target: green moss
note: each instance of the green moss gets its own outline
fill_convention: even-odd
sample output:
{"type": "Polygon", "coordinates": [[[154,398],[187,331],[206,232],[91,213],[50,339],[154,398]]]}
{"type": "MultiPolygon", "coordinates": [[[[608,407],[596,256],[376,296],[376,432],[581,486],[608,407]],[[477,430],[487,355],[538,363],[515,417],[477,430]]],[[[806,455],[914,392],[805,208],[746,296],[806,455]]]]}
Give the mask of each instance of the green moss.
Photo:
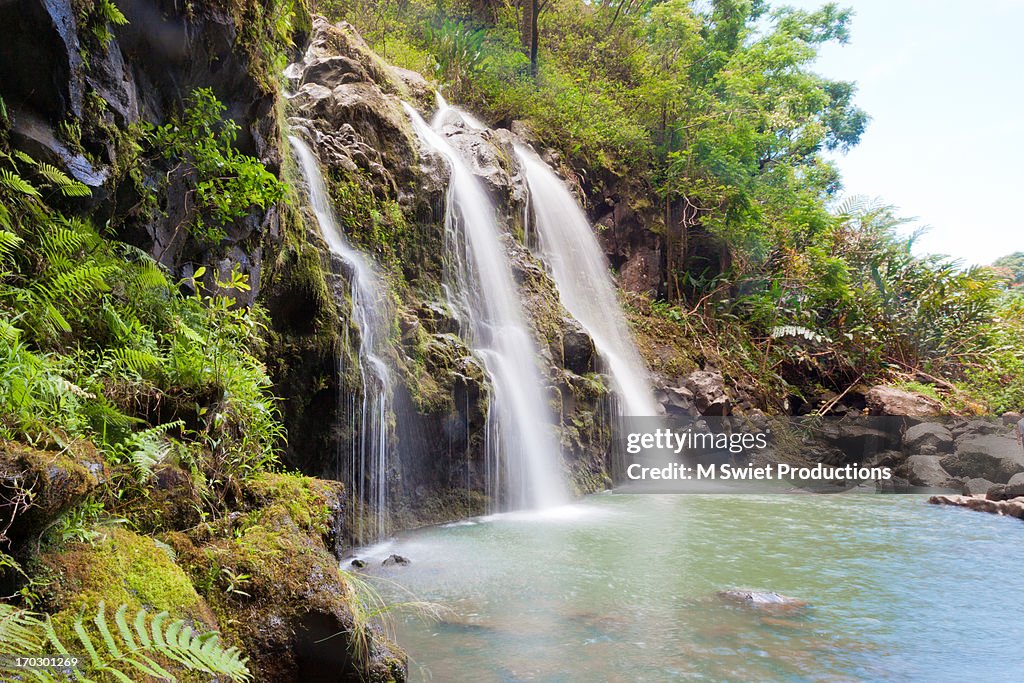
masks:
{"type": "Polygon", "coordinates": [[[256,504],[260,511],[254,517],[262,523],[271,523],[283,516],[295,523],[302,531],[315,533],[322,536],[329,533],[333,513],[339,508],[343,488],[342,483],[317,479],[297,474],[264,472],[245,482],[244,495],[256,504]]]}
{"type": "Polygon", "coordinates": [[[194,588],[189,578],[175,562],[170,553],[152,538],[138,535],[121,527],[102,528],[102,537],[91,544],[79,543],[59,552],[44,553],[38,561],[54,579],[44,596],[57,624],[68,627],[80,612],[95,613],[100,601],[114,608],[126,603],[132,613],[143,607],[152,612],[167,611],[174,617],[190,619],[212,627],[216,624],[212,612],[194,588]]]}
{"type": "MultiPolygon", "coordinates": [[[[298,643],[309,636],[304,627],[312,622],[329,625],[326,636],[338,637],[328,645],[336,660],[339,647],[344,653],[353,623],[350,590],[322,534],[330,519],[338,513],[340,484],[289,474],[263,474],[248,482],[243,495],[248,512],[182,533],[170,534],[166,538],[219,619],[229,640],[241,643],[265,680],[285,680],[294,675],[302,655],[298,643]]],[[[341,657],[336,680],[387,680],[371,674],[379,668],[379,662],[361,664],[353,657],[341,657]]],[[[384,641],[375,641],[376,660],[401,659],[384,641]]]]}

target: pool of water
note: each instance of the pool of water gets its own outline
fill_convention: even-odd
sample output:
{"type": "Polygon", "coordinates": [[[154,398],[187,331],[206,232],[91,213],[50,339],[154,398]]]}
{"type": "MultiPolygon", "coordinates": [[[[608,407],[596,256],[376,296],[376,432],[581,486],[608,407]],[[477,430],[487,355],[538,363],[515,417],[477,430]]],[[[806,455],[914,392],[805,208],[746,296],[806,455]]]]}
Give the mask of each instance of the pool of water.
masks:
{"type": "Polygon", "coordinates": [[[1024,522],[964,510],[926,505],[924,496],[836,495],[601,495],[545,513],[510,513],[415,531],[361,552],[374,582],[388,600],[430,600],[447,610],[438,622],[397,615],[393,634],[409,655],[412,680],[449,683],[617,681],[945,681],[966,675],[976,680],[1019,680],[1024,674],[1024,522]],[[808,608],[782,612],[751,609],[724,601],[716,592],[733,588],[771,590],[809,602],[808,608]],[[393,552],[410,558],[410,566],[381,567],[381,561],[393,552]]]}

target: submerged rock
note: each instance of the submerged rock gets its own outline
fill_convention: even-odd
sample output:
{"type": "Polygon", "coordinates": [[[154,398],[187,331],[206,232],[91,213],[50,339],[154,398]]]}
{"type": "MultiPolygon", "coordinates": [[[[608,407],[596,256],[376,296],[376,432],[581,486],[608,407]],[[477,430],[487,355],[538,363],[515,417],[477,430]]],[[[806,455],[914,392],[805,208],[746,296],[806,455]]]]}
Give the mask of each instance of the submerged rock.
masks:
{"type": "Polygon", "coordinates": [[[730,589],[717,592],[718,597],[725,601],[756,609],[787,611],[799,610],[811,606],[808,602],[772,591],[767,591],[744,589],[730,589]]]}
{"type": "Polygon", "coordinates": [[[939,495],[930,497],[928,501],[931,504],[956,506],[978,511],[1024,519],[1024,497],[1018,497],[1008,500],[990,500],[985,497],[979,496],[963,495],[959,496],[953,495],[939,495]]]}
{"type": "Polygon", "coordinates": [[[351,566],[358,569],[366,567],[367,563],[365,561],[358,558],[353,558],[350,563],[351,566]]]}
{"type": "Polygon", "coordinates": [[[396,554],[392,554],[382,562],[382,566],[393,566],[397,565],[406,566],[410,565],[411,561],[406,557],[396,554]]]}

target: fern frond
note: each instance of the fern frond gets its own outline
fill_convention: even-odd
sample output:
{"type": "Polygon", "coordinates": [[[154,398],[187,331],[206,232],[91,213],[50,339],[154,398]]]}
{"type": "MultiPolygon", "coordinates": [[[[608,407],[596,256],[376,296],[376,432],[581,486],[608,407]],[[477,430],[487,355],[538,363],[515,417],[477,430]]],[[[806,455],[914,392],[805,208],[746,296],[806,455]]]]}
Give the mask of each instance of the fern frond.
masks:
{"type": "Polygon", "coordinates": [[[20,150],[15,150],[14,155],[18,160],[28,165],[34,166],[37,165],[36,160],[29,155],[24,152],[20,150]]]}
{"type": "Polygon", "coordinates": [[[161,366],[164,361],[161,357],[148,352],[132,348],[119,348],[114,349],[109,352],[118,364],[136,373],[141,374],[145,371],[161,366]]]}
{"type": "Polygon", "coordinates": [[[16,250],[24,241],[22,238],[15,234],[6,230],[0,229],[0,262],[11,254],[13,254],[16,250]]]}
{"type": "Polygon", "coordinates": [[[0,318],[0,340],[7,344],[12,345],[17,342],[21,334],[21,330],[3,318],[0,318]]]}
{"type": "Polygon", "coordinates": [[[38,631],[37,620],[33,614],[6,603],[0,603],[0,642],[4,651],[10,654],[27,654],[40,652],[42,636],[38,631]]]}
{"type": "Polygon", "coordinates": [[[40,197],[39,193],[37,189],[19,175],[7,169],[0,169],[0,186],[19,194],[31,197],[40,197]]]}
{"type": "Polygon", "coordinates": [[[91,264],[81,266],[60,274],[41,287],[51,301],[62,300],[72,304],[85,300],[97,293],[110,290],[105,280],[117,271],[117,267],[112,265],[98,265],[91,264]]]}
{"type": "Polygon", "coordinates": [[[37,170],[40,175],[54,186],[58,188],[65,197],[86,197],[91,196],[91,190],[84,184],[71,178],[60,169],[50,164],[43,162],[39,162],[37,170]]]}
{"type": "MultiPolygon", "coordinates": [[[[127,683],[149,678],[173,682],[178,679],[154,658],[176,662],[189,670],[238,682],[252,680],[246,659],[235,647],[224,647],[217,632],[196,633],[181,619],[168,624],[169,615],[163,611],[150,619],[146,609],[141,609],[136,613],[133,626],[127,620],[127,605],[121,605],[114,615],[115,630],[109,625],[104,602],[100,602],[95,616],[90,620],[94,630],[87,628],[85,614],[78,616],[72,625],[77,642],[73,647],[79,653],[85,653],[89,659],[73,676],[77,681],[90,682],[92,674],[127,683]]],[[[38,654],[44,647],[44,641],[49,641],[49,648],[64,656],[69,656],[69,648],[61,641],[49,615],[42,618],[26,610],[0,603],[0,646],[5,654],[22,655],[38,654]]],[[[26,673],[40,681],[66,680],[46,670],[13,669],[0,658],[0,679],[23,680],[26,673]]]]}

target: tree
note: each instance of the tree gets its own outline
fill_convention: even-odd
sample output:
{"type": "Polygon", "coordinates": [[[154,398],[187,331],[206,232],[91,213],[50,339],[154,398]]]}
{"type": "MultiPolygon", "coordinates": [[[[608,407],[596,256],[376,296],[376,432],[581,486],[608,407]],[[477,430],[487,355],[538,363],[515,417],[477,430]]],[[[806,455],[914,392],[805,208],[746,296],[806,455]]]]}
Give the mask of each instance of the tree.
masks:
{"type": "Polygon", "coordinates": [[[1024,252],[1017,252],[1001,257],[992,263],[992,267],[999,269],[1005,269],[1012,286],[1024,286],[1024,252]]]}

